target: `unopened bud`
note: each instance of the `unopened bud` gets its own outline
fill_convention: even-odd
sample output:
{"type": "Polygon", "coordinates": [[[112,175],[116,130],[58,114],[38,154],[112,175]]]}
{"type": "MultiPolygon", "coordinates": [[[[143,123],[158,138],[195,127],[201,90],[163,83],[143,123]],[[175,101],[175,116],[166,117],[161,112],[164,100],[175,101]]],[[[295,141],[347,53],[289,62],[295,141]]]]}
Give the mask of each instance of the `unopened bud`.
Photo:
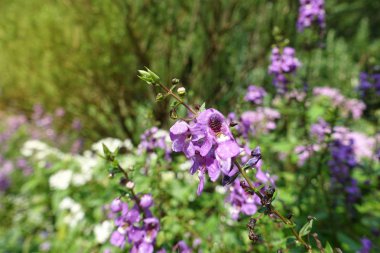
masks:
{"type": "Polygon", "coordinates": [[[135,185],[134,182],[130,181],[126,183],[126,187],[129,189],[133,189],[135,185]]]}
{"type": "Polygon", "coordinates": [[[184,87],[180,87],[177,89],[177,93],[180,95],[184,95],[186,93],[186,89],[184,87]]]}
{"type": "Polygon", "coordinates": [[[114,176],[114,174],[113,173],[109,173],[108,176],[109,178],[113,178],[114,176]]]}
{"type": "Polygon", "coordinates": [[[238,122],[232,121],[231,121],[229,125],[231,127],[235,127],[237,124],[238,126],[238,122]]]}
{"type": "Polygon", "coordinates": [[[255,218],[251,218],[249,221],[249,224],[248,222],[247,226],[250,230],[254,230],[254,229],[256,225],[257,220],[255,218]]]}
{"type": "Polygon", "coordinates": [[[177,84],[181,81],[177,78],[173,78],[171,81],[173,85],[177,84]]]}
{"type": "Polygon", "coordinates": [[[162,93],[158,93],[156,96],[156,101],[161,101],[163,98],[163,94],[162,93]]]}
{"type": "Polygon", "coordinates": [[[265,191],[265,195],[270,198],[274,196],[273,195],[275,192],[275,188],[271,186],[269,186],[265,191]]]}

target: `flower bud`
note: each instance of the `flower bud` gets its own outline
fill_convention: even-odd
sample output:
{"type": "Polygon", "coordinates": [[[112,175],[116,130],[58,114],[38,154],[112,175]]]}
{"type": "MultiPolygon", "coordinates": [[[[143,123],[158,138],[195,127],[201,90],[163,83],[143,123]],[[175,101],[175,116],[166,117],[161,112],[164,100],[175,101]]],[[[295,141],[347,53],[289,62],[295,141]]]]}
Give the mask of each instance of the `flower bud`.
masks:
{"type": "Polygon", "coordinates": [[[153,204],[153,199],[151,195],[150,194],[146,194],[142,196],[140,200],[140,204],[142,208],[148,208],[152,206],[153,204]]]}
{"type": "Polygon", "coordinates": [[[177,93],[180,95],[184,95],[186,93],[186,89],[184,87],[180,87],[177,89],[177,93]]]}
{"type": "Polygon", "coordinates": [[[174,77],[171,81],[172,84],[174,85],[179,83],[181,81],[179,79],[175,78],[174,77]]]}
{"type": "Polygon", "coordinates": [[[133,189],[135,185],[134,182],[130,181],[126,183],[126,187],[129,189],[133,189]]]}
{"type": "Polygon", "coordinates": [[[162,93],[158,93],[156,96],[156,101],[161,101],[163,98],[163,94],[162,93]]]}
{"type": "Polygon", "coordinates": [[[113,200],[110,206],[111,211],[114,213],[120,212],[122,209],[122,200],[121,202],[120,198],[117,198],[113,200]]]}

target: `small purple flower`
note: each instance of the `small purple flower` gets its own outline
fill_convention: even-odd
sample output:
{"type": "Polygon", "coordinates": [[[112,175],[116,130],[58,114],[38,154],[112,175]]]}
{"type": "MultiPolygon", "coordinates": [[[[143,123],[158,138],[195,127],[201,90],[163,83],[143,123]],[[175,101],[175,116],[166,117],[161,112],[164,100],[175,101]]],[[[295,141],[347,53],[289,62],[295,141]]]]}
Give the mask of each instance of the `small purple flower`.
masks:
{"type": "Polygon", "coordinates": [[[327,134],[331,133],[331,128],[329,124],[324,120],[321,118],[320,118],[317,123],[313,124],[311,127],[311,136],[315,137],[317,139],[318,143],[320,143],[324,141],[327,134]]]}
{"type": "Polygon", "coordinates": [[[140,199],[140,206],[145,209],[148,208],[150,208],[153,204],[153,200],[152,195],[148,194],[143,195],[140,199]]]}
{"type": "Polygon", "coordinates": [[[272,48],[271,63],[269,67],[269,74],[273,75],[274,78],[273,81],[276,88],[279,93],[284,93],[287,89],[287,84],[289,83],[289,79],[290,75],[295,73],[296,71],[301,65],[300,61],[295,57],[295,49],[290,47],[286,47],[281,50],[277,47],[272,48]]]}
{"type": "Polygon", "coordinates": [[[359,253],[370,253],[372,246],[372,241],[365,237],[361,239],[362,248],[357,252],[359,253]]]}
{"type": "Polygon", "coordinates": [[[300,0],[299,14],[297,23],[297,27],[299,31],[303,31],[306,28],[310,27],[314,24],[316,24],[322,29],[326,28],[325,27],[325,17],[324,0],[300,0]]]}
{"type": "Polygon", "coordinates": [[[261,203],[259,197],[248,193],[243,189],[239,180],[235,180],[233,184],[230,186],[229,190],[229,194],[226,200],[226,202],[230,204],[231,208],[230,212],[232,220],[237,220],[239,217],[240,213],[242,213],[246,215],[253,215],[257,210],[261,203]]]}
{"type": "Polygon", "coordinates": [[[359,77],[359,84],[358,88],[361,93],[362,97],[363,96],[371,94],[376,94],[378,97],[380,94],[380,73],[373,73],[373,74],[362,72],[359,77]]]}
{"type": "Polygon", "coordinates": [[[175,250],[175,252],[182,253],[190,253],[192,252],[191,248],[187,245],[185,241],[182,240],[180,241],[174,246],[173,250],[175,250]]]}
{"type": "Polygon", "coordinates": [[[165,158],[170,161],[171,149],[169,144],[168,143],[169,139],[169,135],[166,130],[159,129],[156,127],[152,127],[144,132],[140,137],[141,141],[138,147],[138,150],[140,154],[144,152],[148,153],[152,153],[156,151],[158,149],[163,150],[165,153],[165,158]]]}
{"type": "Polygon", "coordinates": [[[244,98],[245,101],[248,101],[252,103],[257,105],[261,105],[263,102],[264,96],[266,95],[266,91],[261,87],[250,85],[248,88],[248,90],[244,98]]]}
{"type": "Polygon", "coordinates": [[[240,123],[237,129],[242,136],[246,139],[251,135],[255,135],[264,133],[268,133],[276,128],[276,120],[280,118],[280,113],[272,108],[264,107],[259,107],[254,111],[249,111],[243,112],[240,118],[240,123]]]}
{"type": "Polygon", "coordinates": [[[126,243],[132,244],[131,252],[139,253],[140,252],[152,253],[154,249],[155,241],[160,228],[159,221],[157,218],[153,217],[152,213],[149,209],[153,204],[152,195],[144,194],[139,202],[139,208],[136,204],[133,208],[129,209],[127,203],[121,201],[120,198],[116,198],[110,205],[111,211],[120,215],[114,217],[114,221],[117,228],[111,236],[110,243],[120,248],[124,248],[126,243]]]}
{"type": "Polygon", "coordinates": [[[110,239],[110,243],[115,246],[120,248],[124,248],[126,243],[125,231],[122,231],[122,233],[117,230],[113,232],[110,239]]]}
{"type": "Polygon", "coordinates": [[[113,200],[110,206],[111,211],[115,213],[120,212],[123,208],[123,203],[120,198],[117,198],[113,200]]]}

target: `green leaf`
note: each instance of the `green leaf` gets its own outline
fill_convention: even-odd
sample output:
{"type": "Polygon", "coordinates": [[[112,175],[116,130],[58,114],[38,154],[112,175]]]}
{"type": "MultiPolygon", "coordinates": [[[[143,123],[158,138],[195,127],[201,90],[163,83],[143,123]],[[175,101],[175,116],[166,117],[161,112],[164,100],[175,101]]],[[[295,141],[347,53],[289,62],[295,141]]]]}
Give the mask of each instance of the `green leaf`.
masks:
{"type": "Polygon", "coordinates": [[[201,106],[199,110],[199,112],[201,112],[205,111],[206,106],[205,101],[201,106]]]}
{"type": "Polygon", "coordinates": [[[329,243],[330,242],[327,242],[325,248],[325,253],[333,253],[333,249],[329,243]]]}
{"type": "Polygon", "coordinates": [[[315,219],[310,219],[301,229],[299,232],[299,235],[302,237],[310,233],[311,230],[313,225],[313,220],[315,219]]]}

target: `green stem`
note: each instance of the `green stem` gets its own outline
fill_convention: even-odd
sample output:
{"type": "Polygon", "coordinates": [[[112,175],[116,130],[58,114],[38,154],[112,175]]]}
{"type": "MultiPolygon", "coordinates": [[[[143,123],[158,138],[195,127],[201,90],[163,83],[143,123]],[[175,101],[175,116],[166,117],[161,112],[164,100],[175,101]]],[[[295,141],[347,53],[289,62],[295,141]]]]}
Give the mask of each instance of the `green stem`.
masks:
{"type": "Polygon", "coordinates": [[[181,104],[185,107],[192,113],[195,115],[197,115],[197,112],[184,102],[178,95],[174,93],[168,88],[164,85],[160,83],[157,83],[161,88],[165,90],[166,93],[172,96],[181,104]]]}
{"type": "MultiPolygon", "coordinates": [[[[260,199],[263,199],[263,195],[261,193],[253,184],[246,173],[245,174],[244,168],[242,168],[240,164],[235,160],[234,162],[235,164],[238,168],[240,172],[250,187],[260,199]]],[[[310,245],[307,244],[301,237],[298,233],[293,226],[290,227],[290,228],[293,234],[299,242],[303,244],[304,246],[308,251],[308,252],[312,252],[310,245]]],[[[275,210],[273,206],[271,205],[270,211],[281,219],[281,220],[285,225],[293,225],[293,222],[282,215],[276,210],[275,210]]]]}

